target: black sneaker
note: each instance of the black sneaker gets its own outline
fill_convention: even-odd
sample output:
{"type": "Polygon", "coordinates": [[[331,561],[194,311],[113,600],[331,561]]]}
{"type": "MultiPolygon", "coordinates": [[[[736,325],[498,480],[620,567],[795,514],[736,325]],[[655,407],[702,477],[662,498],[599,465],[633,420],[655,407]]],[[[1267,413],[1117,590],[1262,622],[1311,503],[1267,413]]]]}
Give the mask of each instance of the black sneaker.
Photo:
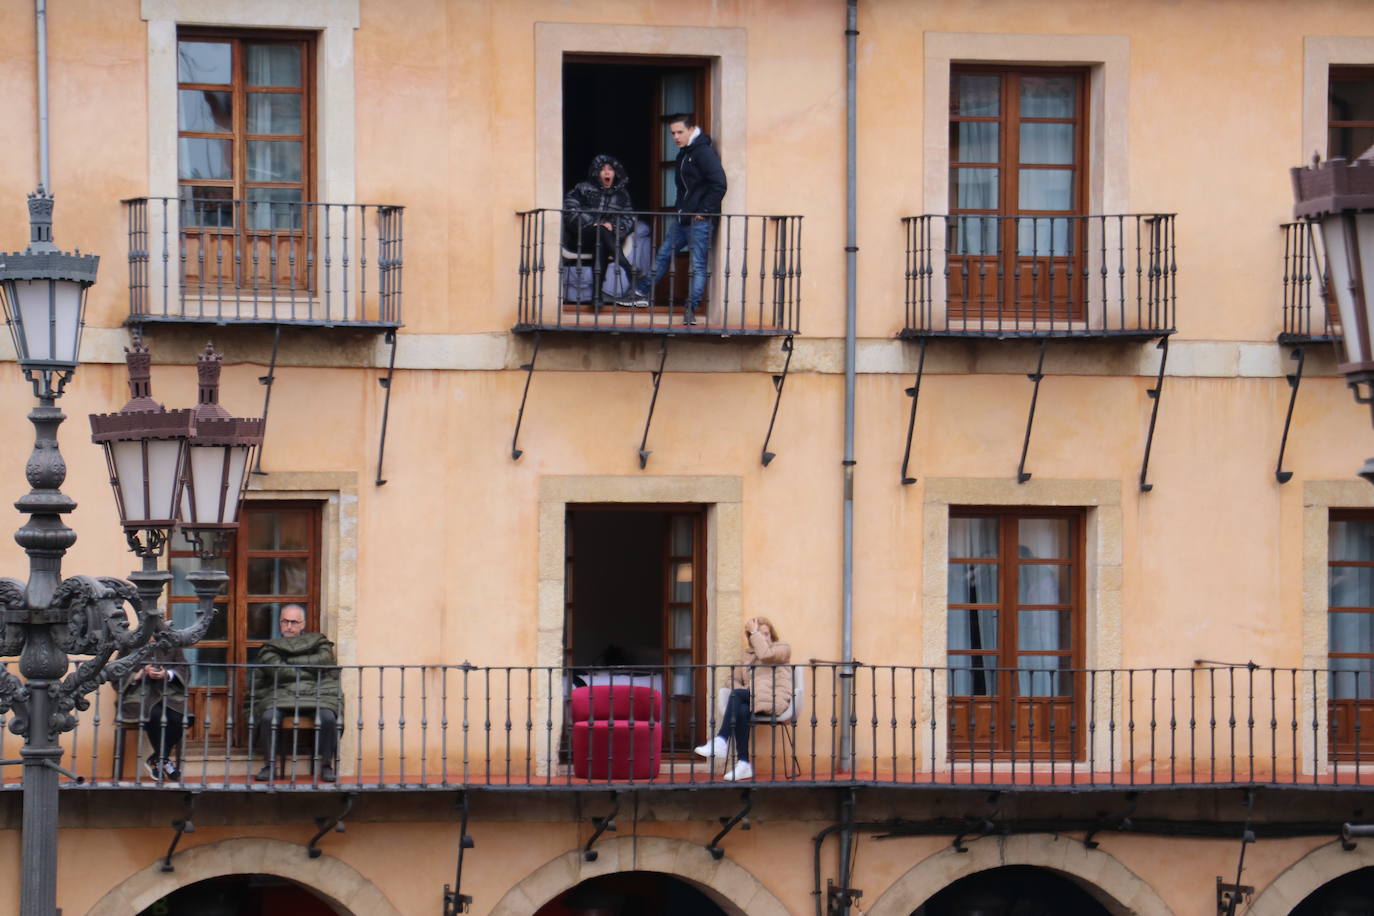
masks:
{"type": "Polygon", "coordinates": [[[176,764],[173,760],[164,758],[160,763],[161,774],[163,779],[169,781],[180,781],[182,776],[181,772],[176,764]]]}
{"type": "Polygon", "coordinates": [[[273,768],[271,762],[263,766],[253,777],[254,781],[263,782],[271,780],[273,775],[273,768]]]}
{"type": "Polygon", "coordinates": [[[164,778],[162,763],[154,753],[145,760],[143,765],[145,771],[151,779],[160,780],[164,778]]]}
{"type": "Polygon", "coordinates": [[[337,775],[334,767],[329,764],[325,764],[321,767],[320,778],[323,782],[333,783],[337,781],[337,775]]]}
{"type": "Polygon", "coordinates": [[[696,313],[694,309],[688,308],[684,314],[683,319],[683,325],[688,327],[697,325],[698,323],[696,313]]]}

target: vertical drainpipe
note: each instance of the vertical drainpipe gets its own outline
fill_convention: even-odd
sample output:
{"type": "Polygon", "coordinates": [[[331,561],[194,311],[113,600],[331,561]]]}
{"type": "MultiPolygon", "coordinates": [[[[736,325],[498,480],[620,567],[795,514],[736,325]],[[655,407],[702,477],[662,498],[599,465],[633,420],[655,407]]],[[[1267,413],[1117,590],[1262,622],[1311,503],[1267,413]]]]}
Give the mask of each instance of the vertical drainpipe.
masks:
{"type": "MultiPolygon", "coordinates": [[[[842,661],[849,664],[853,659],[853,585],[856,346],[857,278],[856,125],[857,0],[846,0],[846,287],[843,532],[843,594],[842,661]]],[[[852,668],[846,663],[840,685],[841,741],[840,748],[841,766],[852,773],[854,759],[853,736],[851,727],[854,679],[852,668]]],[[[851,887],[850,864],[852,860],[853,830],[847,827],[839,832],[838,873],[840,887],[851,887]]],[[[846,796],[842,818],[848,826],[853,820],[853,791],[846,796]]],[[[847,916],[849,909],[847,898],[841,898],[839,916],[847,916]]]]}
{"type": "Polygon", "coordinates": [[[51,193],[52,188],[49,169],[48,82],[47,73],[47,47],[46,0],[35,0],[37,57],[37,86],[40,186],[51,193]]]}

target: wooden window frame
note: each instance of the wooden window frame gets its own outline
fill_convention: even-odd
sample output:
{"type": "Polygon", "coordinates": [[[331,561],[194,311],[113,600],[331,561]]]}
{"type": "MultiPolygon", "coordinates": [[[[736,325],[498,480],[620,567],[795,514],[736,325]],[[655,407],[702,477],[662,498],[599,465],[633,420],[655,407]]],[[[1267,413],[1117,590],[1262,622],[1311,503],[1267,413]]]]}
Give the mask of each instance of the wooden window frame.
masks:
{"type": "MultiPolygon", "coordinates": [[[[229,187],[234,200],[247,200],[248,188],[300,188],[303,202],[313,201],[316,170],[316,107],[315,100],[316,37],[313,33],[279,30],[249,30],[182,28],[177,32],[177,42],[188,41],[233,44],[231,86],[233,129],[229,133],[182,130],[178,122],[177,138],[230,139],[233,144],[232,176],[230,180],[181,178],[178,170],[178,186],[229,187]],[[246,56],[242,48],[251,43],[297,44],[302,50],[301,87],[250,87],[246,82],[246,56]],[[247,98],[250,88],[253,93],[300,94],[302,101],[302,135],[248,134],[247,129],[247,98]],[[248,181],[247,176],[247,143],[252,140],[298,141],[302,143],[301,171],[301,182],[248,181]]],[[[177,90],[223,91],[224,84],[182,83],[178,77],[177,90]]]]}
{"type": "Polygon", "coordinates": [[[998,618],[996,648],[945,649],[947,668],[953,669],[955,658],[996,656],[998,669],[1016,668],[1018,655],[1054,656],[1069,659],[1071,691],[1067,697],[1018,697],[1014,672],[1003,670],[998,673],[995,695],[954,694],[952,673],[948,680],[949,750],[950,760],[1050,758],[1057,755],[1059,759],[1081,758],[1085,751],[1086,679],[1083,674],[1086,651],[1086,552],[1087,510],[1080,508],[1024,506],[999,507],[950,506],[949,519],[999,519],[997,558],[982,558],[948,555],[947,564],[999,565],[997,602],[946,602],[946,616],[952,610],[997,610],[998,618]],[[1039,650],[1021,653],[1018,644],[1018,610],[1066,609],[1070,616],[1070,647],[1066,650],[1039,650]],[[1069,600],[1050,607],[1020,604],[1019,571],[1021,564],[1071,567],[1069,600]],[[1019,556],[1017,522],[1028,519],[1062,519],[1070,522],[1068,558],[1026,558],[1019,556]],[[1021,709],[1033,712],[1032,705],[1048,706],[1051,714],[1058,713],[1052,742],[1040,734],[1046,719],[1031,723],[1021,709]],[[989,710],[982,724],[996,727],[985,741],[971,735],[976,729],[979,705],[989,710]],[[1013,717],[1017,718],[1016,740],[1011,742],[1013,717]],[[1028,737],[1024,729],[1035,729],[1028,737]]]}
{"type": "MultiPolygon", "coordinates": [[[[1084,319],[1085,280],[1088,258],[1086,220],[1070,220],[1074,259],[1019,254],[1018,223],[1014,217],[1083,217],[1088,215],[1088,180],[1090,168],[1090,68],[1083,66],[964,63],[951,65],[949,112],[946,129],[949,136],[949,185],[948,210],[949,216],[999,217],[998,251],[994,256],[954,254],[953,242],[948,243],[951,284],[949,307],[955,318],[970,320],[999,315],[1012,320],[1059,318],[1077,320],[1084,319]],[[1019,161],[1021,123],[1073,124],[1075,128],[1071,209],[1065,210],[1024,210],[1019,207],[1020,169],[1066,171],[1064,164],[1024,164],[1019,161]],[[1029,75],[1062,75],[1076,78],[1075,109],[1073,118],[1021,117],[1020,78],[1029,75]],[[993,116],[955,114],[954,107],[957,77],[966,74],[998,75],[1001,79],[999,113],[993,116]],[[998,123],[998,160],[994,162],[957,162],[953,126],[962,123],[998,123]],[[954,174],[961,169],[998,169],[997,208],[969,208],[956,206],[958,183],[954,174]],[[1051,287],[1049,303],[1038,306],[1040,291],[1031,289],[1032,306],[1026,306],[1017,284],[1031,277],[1037,261],[1061,263],[1062,293],[1051,287]],[[970,277],[978,276],[978,295],[964,297],[954,290],[967,264],[970,277]],[[987,274],[978,274],[980,269],[991,272],[993,295],[987,295],[987,274]]],[[[1037,277],[1028,281],[1054,284],[1053,280],[1037,277]]]]}
{"type": "MultiPolygon", "coordinates": [[[[1328,674],[1328,745],[1332,760],[1342,761],[1366,758],[1374,754],[1374,684],[1367,678],[1357,678],[1358,684],[1367,688],[1368,696],[1355,699],[1338,699],[1331,695],[1330,678],[1328,674]]],[[[1374,659],[1374,652],[1356,652],[1332,650],[1330,638],[1330,615],[1341,613],[1374,613],[1374,606],[1331,606],[1329,593],[1330,571],[1334,568],[1374,568],[1374,561],[1333,560],[1329,538],[1326,562],[1328,588],[1327,607],[1327,649],[1328,669],[1333,658],[1374,659]]],[[[1327,524],[1338,521],[1359,522],[1374,525],[1374,509],[1330,509],[1327,524]]]]}
{"type": "MultiPolygon", "coordinates": [[[[215,605],[225,624],[225,638],[202,640],[195,649],[224,650],[226,665],[241,666],[250,662],[253,651],[268,640],[248,637],[248,605],[265,601],[305,604],[306,612],[305,632],[320,632],[321,618],[323,549],[323,504],[313,500],[249,500],[244,503],[234,538],[223,559],[228,568],[229,580],[225,593],[216,598],[215,605]],[[249,516],[258,511],[267,512],[294,509],[308,514],[307,549],[248,548],[249,516]],[[248,591],[248,561],[257,558],[292,558],[307,557],[307,592],[297,595],[256,595],[248,591]]],[[[223,686],[190,686],[192,706],[197,722],[203,725],[207,720],[203,710],[209,696],[215,693],[229,693],[241,703],[247,695],[247,681],[242,667],[230,667],[233,674],[223,686]]],[[[168,549],[168,560],[193,559],[196,552],[186,549],[168,549]]],[[[173,595],[168,598],[169,605],[196,604],[194,595],[173,595]]],[[[216,730],[223,729],[228,717],[218,711],[211,719],[216,730]]],[[[234,718],[241,721],[240,711],[235,709],[234,718]]],[[[244,736],[238,735],[235,743],[241,743],[244,736]]],[[[216,733],[215,740],[224,737],[216,733]]]]}
{"type": "MultiPolygon", "coordinates": [[[[1335,155],[1331,142],[1332,133],[1337,130],[1352,128],[1365,128],[1374,130],[1374,119],[1366,120],[1336,119],[1331,117],[1330,89],[1332,84],[1345,81],[1364,81],[1374,84],[1374,66],[1333,66],[1329,68],[1328,85],[1327,126],[1326,134],[1328,158],[1335,155]]],[[[1352,158],[1362,155],[1366,150],[1351,150],[1352,158]]]]}

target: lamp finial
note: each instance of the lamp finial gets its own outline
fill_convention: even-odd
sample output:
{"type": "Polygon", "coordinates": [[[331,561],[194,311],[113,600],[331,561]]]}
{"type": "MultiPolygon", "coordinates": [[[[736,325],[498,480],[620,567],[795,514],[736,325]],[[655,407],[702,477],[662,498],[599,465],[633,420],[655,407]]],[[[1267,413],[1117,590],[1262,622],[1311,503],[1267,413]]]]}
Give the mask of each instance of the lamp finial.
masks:
{"type": "Polygon", "coordinates": [[[197,361],[197,371],[199,383],[199,395],[195,413],[197,419],[216,417],[221,418],[231,417],[228,411],[219,405],[219,383],[223,357],[214,350],[212,342],[207,342],[205,349],[200,354],[197,361]]]}

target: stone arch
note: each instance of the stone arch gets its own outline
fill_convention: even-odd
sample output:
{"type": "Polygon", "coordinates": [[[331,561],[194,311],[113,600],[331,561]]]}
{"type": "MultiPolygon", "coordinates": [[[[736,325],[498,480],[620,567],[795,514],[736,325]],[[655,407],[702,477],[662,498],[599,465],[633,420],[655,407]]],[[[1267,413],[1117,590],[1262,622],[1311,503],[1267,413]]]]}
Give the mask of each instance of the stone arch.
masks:
{"type": "Polygon", "coordinates": [[[528,916],[553,898],[590,878],[623,871],[647,871],[667,874],[690,882],[709,895],[728,912],[745,916],[788,916],[789,911],[776,896],[749,872],[727,857],[716,861],[701,844],[666,837],[623,837],[597,842],[598,858],[592,862],[584,861],[581,849],[571,850],[553,859],[513,886],[491,910],[491,916],[528,916]]]}
{"type": "Polygon", "coordinates": [[[910,869],[882,894],[868,911],[869,916],[907,916],[939,890],[960,879],[979,872],[1004,866],[1023,865],[1046,868],[1074,879],[1115,916],[1172,916],[1171,910],[1145,881],[1101,849],[1087,849],[1080,841],[1050,834],[1019,834],[1005,837],[987,838],[969,844],[967,853],[958,853],[950,846],[928,857],[910,869]]]}
{"type": "Polygon", "coordinates": [[[1246,912],[1246,916],[1286,916],[1308,896],[1326,883],[1345,874],[1362,868],[1374,866],[1374,844],[1362,841],[1352,851],[1344,851],[1339,841],[1333,841],[1312,850],[1285,869],[1256,896],[1246,912]]]}
{"type": "Polygon", "coordinates": [[[134,916],[161,898],[182,887],[208,879],[243,874],[267,874],[291,880],[328,899],[331,903],[361,916],[401,916],[400,912],[373,883],[350,865],[327,854],[315,859],[309,858],[301,845],[276,839],[246,837],[229,839],[192,847],[174,855],[175,872],[163,873],[160,860],[140,870],[112,889],[88,911],[88,916],[134,916]]]}

